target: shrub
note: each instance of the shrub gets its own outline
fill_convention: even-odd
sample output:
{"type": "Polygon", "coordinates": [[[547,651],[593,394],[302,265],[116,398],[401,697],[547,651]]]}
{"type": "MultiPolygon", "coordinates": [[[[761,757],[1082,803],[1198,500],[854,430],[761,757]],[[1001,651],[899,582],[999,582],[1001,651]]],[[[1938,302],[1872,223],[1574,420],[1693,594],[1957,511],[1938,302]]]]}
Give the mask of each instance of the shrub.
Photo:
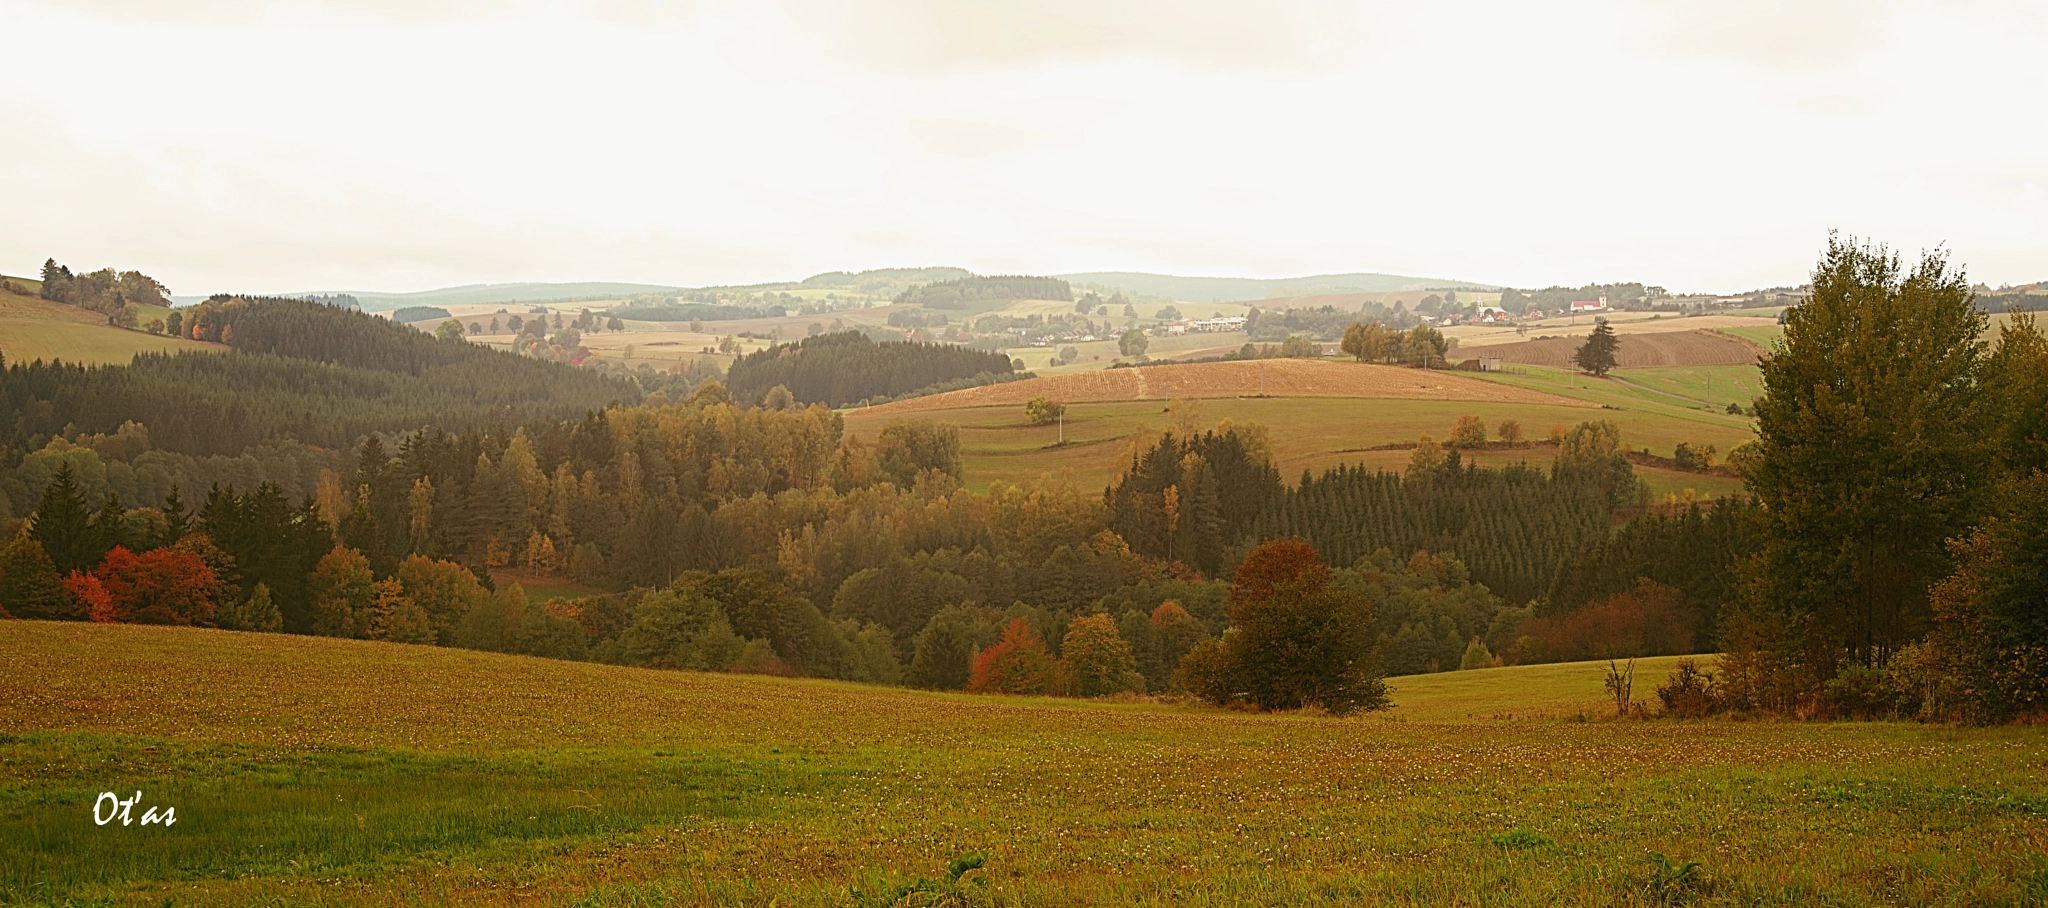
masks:
{"type": "Polygon", "coordinates": [[[1720,703],[1712,674],[1699,668],[1695,659],[1681,659],[1665,682],[1656,689],[1656,694],[1663,705],[1663,714],[1681,718],[1701,718],[1719,711],[1720,703]]]}
{"type": "Polygon", "coordinates": [[[1459,416],[1450,433],[1449,441],[1453,446],[1461,448],[1477,448],[1485,446],[1487,435],[1486,426],[1477,416],[1467,414],[1459,416]]]}
{"type": "Polygon", "coordinates": [[[1689,653],[1693,648],[1699,622],[1697,612],[1687,603],[1681,590],[1644,580],[1630,590],[1588,604],[1568,614],[1535,619],[1522,625],[1519,662],[1582,661],[1689,653]]]}
{"type": "Polygon", "coordinates": [[[1066,408],[1063,403],[1054,402],[1044,397],[1037,397],[1027,403],[1025,408],[1028,421],[1033,425],[1045,425],[1054,423],[1063,415],[1066,408]]]}

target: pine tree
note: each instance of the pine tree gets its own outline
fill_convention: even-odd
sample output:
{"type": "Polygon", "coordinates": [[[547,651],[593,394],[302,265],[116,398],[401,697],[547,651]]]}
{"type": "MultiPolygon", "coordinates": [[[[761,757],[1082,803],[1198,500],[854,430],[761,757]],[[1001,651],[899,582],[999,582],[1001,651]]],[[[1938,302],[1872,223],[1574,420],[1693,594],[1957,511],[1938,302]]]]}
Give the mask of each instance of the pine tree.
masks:
{"type": "Polygon", "coordinates": [[[31,536],[40,544],[60,575],[91,568],[106,549],[95,550],[98,539],[69,461],[61,464],[53,479],[45,489],[34,515],[31,536]]]}
{"type": "Polygon", "coordinates": [[[70,615],[71,605],[63,589],[61,575],[39,541],[24,532],[19,533],[0,550],[0,606],[16,618],[53,620],[80,616],[70,615]]]}
{"type": "Polygon", "coordinates": [[[174,483],[165,498],[160,509],[164,519],[164,525],[155,545],[161,546],[172,544],[183,538],[190,530],[189,525],[190,517],[180,495],[178,486],[174,483]]]}
{"type": "Polygon", "coordinates": [[[1572,357],[1572,361],[1587,373],[1603,377],[1616,366],[1616,352],[1620,343],[1611,324],[1602,320],[1572,357]]]}

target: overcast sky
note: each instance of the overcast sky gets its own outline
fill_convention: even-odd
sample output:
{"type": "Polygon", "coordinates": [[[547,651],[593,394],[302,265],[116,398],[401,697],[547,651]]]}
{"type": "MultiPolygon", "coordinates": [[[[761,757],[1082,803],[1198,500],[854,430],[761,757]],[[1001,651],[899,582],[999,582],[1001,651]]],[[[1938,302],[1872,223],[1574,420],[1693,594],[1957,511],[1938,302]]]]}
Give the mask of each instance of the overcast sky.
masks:
{"type": "Polygon", "coordinates": [[[793,279],[824,270],[938,264],[1002,273],[1124,270],[1254,277],[1371,270],[1531,286],[1635,279],[1680,290],[1730,291],[1803,280],[1831,228],[1916,251],[1944,243],[1977,281],[2048,281],[2048,3],[2037,0],[1766,0],[1402,3],[1055,0],[599,0],[578,4],[427,0],[0,0],[0,272],[30,273],[49,255],[76,268],[140,267],[182,294],[330,289],[409,290],[477,282],[606,280],[695,285],[793,279]]]}

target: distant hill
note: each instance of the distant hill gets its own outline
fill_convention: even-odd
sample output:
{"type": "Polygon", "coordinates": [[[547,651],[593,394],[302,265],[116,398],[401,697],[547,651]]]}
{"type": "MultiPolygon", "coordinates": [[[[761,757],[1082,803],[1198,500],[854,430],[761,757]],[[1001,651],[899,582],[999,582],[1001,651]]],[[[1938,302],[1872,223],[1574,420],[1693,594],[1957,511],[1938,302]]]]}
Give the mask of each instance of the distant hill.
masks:
{"type": "MultiPolygon", "coordinates": [[[[526,302],[588,298],[621,298],[644,294],[672,294],[684,289],[671,286],[608,282],[522,283],[480,284],[404,293],[387,293],[360,291],[321,291],[282,295],[303,298],[336,293],[354,297],[366,311],[388,311],[411,306],[456,306],[519,301],[526,302]]],[[[179,303],[197,302],[199,298],[176,298],[179,303]]]]}
{"type": "Polygon", "coordinates": [[[1444,289],[1497,290],[1498,286],[1456,280],[1371,273],[1330,274],[1280,279],[1176,276],[1134,272],[1095,272],[1057,275],[1075,285],[1093,284],[1129,293],[1168,297],[1189,302],[1240,302],[1266,299],[1275,291],[1287,291],[1291,295],[1326,294],[1444,289]]]}

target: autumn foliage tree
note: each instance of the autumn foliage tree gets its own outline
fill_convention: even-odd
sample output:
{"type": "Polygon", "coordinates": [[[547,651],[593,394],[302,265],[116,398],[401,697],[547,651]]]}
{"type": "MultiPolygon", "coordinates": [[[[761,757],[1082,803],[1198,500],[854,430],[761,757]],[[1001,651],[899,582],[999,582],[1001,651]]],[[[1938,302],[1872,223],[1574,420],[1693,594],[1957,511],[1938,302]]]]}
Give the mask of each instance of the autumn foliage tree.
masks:
{"type": "Polygon", "coordinates": [[[212,569],[190,552],[167,548],[153,549],[138,555],[119,545],[106,554],[87,582],[81,577],[71,586],[85,603],[92,621],[128,623],[185,625],[211,625],[223,587],[212,569]]]}
{"type": "Polygon", "coordinates": [[[1130,645],[1122,636],[1114,620],[1106,615],[1092,615],[1073,618],[1062,641],[1063,659],[1073,695],[1083,697],[1105,696],[1126,692],[1144,692],[1145,681],[1138,671],[1130,645]]]}
{"type": "Polygon", "coordinates": [[[1047,650],[1043,641],[1029,626],[1025,619],[1019,618],[1006,625],[1001,640],[977,654],[966,690],[973,693],[1029,694],[1043,695],[1060,693],[1064,687],[1059,664],[1047,650]]]}
{"type": "Polygon", "coordinates": [[[1184,659],[1177,679],[1183,687],[1216,704],[1242,703],[1268,710],[1317,706],[1337,714],[1384,708],[1391,704],[1375,658],[1373,609],[1361,596],[1334,584],[1332,573],[1308,544],[1297,540],[1273,540],[1255,548],[1238,569],[1231,591],[1231,628],[1223,638],[1202,643],[1184,659]]]}

